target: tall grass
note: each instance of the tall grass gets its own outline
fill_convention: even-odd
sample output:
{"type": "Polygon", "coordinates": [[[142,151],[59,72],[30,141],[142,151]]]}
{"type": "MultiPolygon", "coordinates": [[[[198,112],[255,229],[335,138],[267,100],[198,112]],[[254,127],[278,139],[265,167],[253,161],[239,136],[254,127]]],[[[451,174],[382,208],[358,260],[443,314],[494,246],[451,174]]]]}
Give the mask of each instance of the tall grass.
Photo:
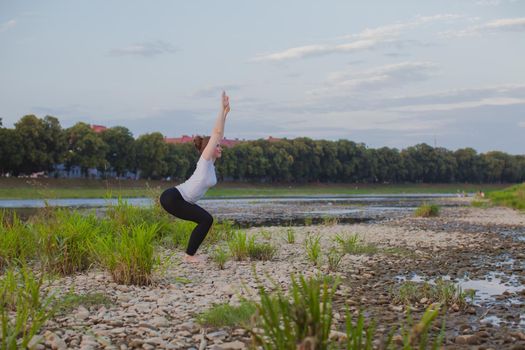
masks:
{"type": "Polygon", "coordinates": [[[36,250],[36,246],[35,237],[32,232],[18,217],[14,212],[11,217],[6,210],[0,210],[0,273],[7,265],[22,263],[33,257],[36,250]]]}
{"type": "Polygon", "coordinates": [[[9,269],[0,279],[0,349],[13,350],[21,348],[27,348],[27,345],[33,336],[37,334],[46,321],[53,315],[53,309],[51,305],[54,299],[52,295],[42,292],[43,278],[35,276],[29,269],[23,267],[19,270],[9,269]]]}
{"type": "Polygon", "coordinates": [[[321,281],[313,278],[307,279],[301,275],[297,278],[292,276],[290,288],[287,296],[279,287],[275,295],[269,294],[263,287],[259,286],[260,303],[257,304],[257,312],[254,322],[254,326],[250,331],[255,345],[269,350],[306,348],[307,344],[313,344],[312,349],[328,349],[330,329],[332,321],[332,298],[336,289],[335,285],[330,286],[325,280],[321,281]],[[263,334],[257,333],[257,327],[263,329],[263,334]]]}
{"type": "Polygon", "coordinates": [[[400,348],[408,350],[423,349],[440,349],[444,339],[444,320],[439,334],[435,334],[433,326],[439,314],[440,306],[435,304],[428,307],[419,322],[414,322],[409,313],[405,322],[390,329],[387,337],[376,331],[376,322],[365,318],[366,311],[360,310],[354,322],[347,308],[345,323],[345,336],[331,336],[332,322],[332,304],[339,281],[330,282],[328,278],[318,279],[312,278],[306,279],[300,274],[299,278],[292,277],[290,288],[286,295],[278,285],[275,293],[271,294],[259,283],[258,292],[260,301],[256,305],[257,310],[249,330],[252,338],[254,348],[260,348],[266,350],[303,350],[310,349],[314,350],[336,349],[359,350],[373,350],[380,344],[382,349],[396,349],[400,348]],[[395,333],[400,333],[401,344],[392,342],[395,333]]]}
{"type": "Polygon", "coordinates": [[[61,209],[56,211],[53,217],[48,220],[38,222],[34,224],[35,229],[37,233],[40,257],[47,270],[65,275],[80,271],[86,270],[94,261],[89,246],[100,233],[100,227],[97,219],[94,214],[83,215],[76,211],[73,211],[61,209]]]}
{"type": "Polygon", "coordinates": [[[496,191],[488,193],[488,197],[494,204],[502,206],[507,206],[512,208],[521,210],[525,210],[525,183],[513,186],[500,191],[496,191]]]}
{"type": "Polygon", "coordinates": [[[159,259],[154,257],[154,248],[153,243],[159,228],[157,225],[148,225],[144,223],[130,228],[123,228],[119,234],[115,235],[108,234],[99,236],[89,245],[91,249],[97,257],[100,264],[104,267],[108,269],[116,283],[125,284],[146,285],[151,283],[153,266],[160,263],[159,259]]]}

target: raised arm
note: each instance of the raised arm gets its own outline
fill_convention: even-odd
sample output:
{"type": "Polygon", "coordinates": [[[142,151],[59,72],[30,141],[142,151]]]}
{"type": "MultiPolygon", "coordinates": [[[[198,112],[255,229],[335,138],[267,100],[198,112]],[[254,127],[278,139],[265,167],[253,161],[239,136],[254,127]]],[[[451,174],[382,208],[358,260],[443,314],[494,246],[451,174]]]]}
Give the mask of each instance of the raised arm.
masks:
{"type": "Polygon", "coordinates": [[[221,109],[218,115],[215,124],[210,136],[210,139],[207,145],[202,154],[202,157],[208,160],[212,159],[216,146],[220,143],[224,136],[224,131],[225,123],[227,115],[230,111],[229,98],[223,90],[222,97],[221,109]]]}

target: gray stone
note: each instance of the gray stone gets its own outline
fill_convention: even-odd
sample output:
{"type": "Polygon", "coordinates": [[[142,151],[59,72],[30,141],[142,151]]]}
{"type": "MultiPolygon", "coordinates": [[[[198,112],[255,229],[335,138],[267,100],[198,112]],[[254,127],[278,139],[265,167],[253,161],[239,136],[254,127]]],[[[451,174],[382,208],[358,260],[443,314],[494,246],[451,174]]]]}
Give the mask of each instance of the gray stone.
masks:
{"type": "Polygon", "coordinates": [[[228,336],[228,333],[224,331],[218,331],[214,332],[206,334],[206,338],[210,340],[224,339],[225,338],[228,336]]]}
{"type": "Polygon", "coordinates": [[[43,342],[44,338],[42,335],[36,335],[32,337],[27,346],[30,350],[36,349],[37,345],[39,345],[43,342]]]}
{"type": "Polygon", "coordinates": [[[225,343],[223,343],[215,346],[219,350],[241,350],[246,349],[246,345],[242,342],[237,340],[236,341],[225,343]]]}

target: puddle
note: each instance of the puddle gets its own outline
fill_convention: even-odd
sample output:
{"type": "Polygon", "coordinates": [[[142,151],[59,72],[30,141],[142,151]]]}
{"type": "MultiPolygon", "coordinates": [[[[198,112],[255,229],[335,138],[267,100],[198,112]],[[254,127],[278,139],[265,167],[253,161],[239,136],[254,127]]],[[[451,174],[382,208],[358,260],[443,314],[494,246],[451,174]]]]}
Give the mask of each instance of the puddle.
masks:
{"type": "MultiPolygon", "coordinates": [[[[520,283],[518,276],[492,272],[487,275],[485,279],[474,279],[462,278],[455,280],[453,280],[447,275],[440,277],[446,281],[452,281],[455,285],[463,290],[472,289],[476,291],[475,296],[475,302],[480,302],[495,301],[497,296],[507,292],[512,293],[519,292],[525,289],[525,286],[520,283]]],[[[400,275],[395,277],[396,280],[401,282],[406,281],[419,282],[417,283],[427,282],[431,284],[435,284],[435,278],[426,278],[423,276],[417,274],[413,274],[408,277],[400,275]]],[[[514,299],[507,300],[514,304],[521,304],[520,300],[514,299]]]]}

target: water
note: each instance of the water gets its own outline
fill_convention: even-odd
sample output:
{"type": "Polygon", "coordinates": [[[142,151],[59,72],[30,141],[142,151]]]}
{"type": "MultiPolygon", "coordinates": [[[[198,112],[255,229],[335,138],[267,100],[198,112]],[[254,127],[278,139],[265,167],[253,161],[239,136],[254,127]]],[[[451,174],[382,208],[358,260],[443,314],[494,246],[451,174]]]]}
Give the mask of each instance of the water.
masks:
{"type": "MultiPolygon", "coordinates": [[[[440,277],[446,281],[451,281],[458,287],[464,291],[470,289],[475,290],[475,302],[491,302],[496,300],[496,296],[501,295],[505,292],[514,293],[519,292],[525,289],[525,286],[521,284],[517,276],[496,272],[491,272],[483,279],[475,279],[461,278],[454,281],[447,275],[440,277]]],[[[435,284],[435,278],[426,278],[423,276],[417,274],[413,274],[409,277],[405,276],[396,276],[396,281],[408,281],[421,283],[423,282],[427,282],[431,284],[435,284]]],[[[519,303],[519,301],[510,299],[510,303],[519,303]]]]}
{"type": "MultiPolygon", "coordinates": [[[[219,220],[230,220],[242,227],[249,226],[294,225],[314,224],[323,223],[326,218],[336,218],[339,223],[355,223],[390,217],[413,211],[415,207],[430,201],[446,206],[457,205],[445,200],[455,196],[451,194],[397,194],[395,195],[305,196],[271,197],[251,197],[235,198],[231,197],[204,199],[197,203],[203,207],[219,220]]],[[[105,208],[118,203],[117,199],[94,198],[89,199],[19,200],[0,200],[0,208],[14,208],[24,217],[30,216],[34,211],[47,205],[57,207],[80,208],[96,208],[98,212],[104,213],[105,208]]],[[[128,204],[136,206],[149,206],[153,201],[149,198],[125,198],[128,204]]]]}

